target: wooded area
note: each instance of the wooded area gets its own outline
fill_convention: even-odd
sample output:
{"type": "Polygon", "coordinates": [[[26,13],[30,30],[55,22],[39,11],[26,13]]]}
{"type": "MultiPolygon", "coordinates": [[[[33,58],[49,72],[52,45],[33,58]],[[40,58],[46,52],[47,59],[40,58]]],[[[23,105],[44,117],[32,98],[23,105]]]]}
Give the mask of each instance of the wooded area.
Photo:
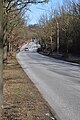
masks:
{"type": "MultiPolygon", "coordinates": [[[[48,0],[34,0],[36,1],[28,0],[23,1],[17,0],[18,1],[12,0],[8,0],[10,1],[4,0],[4,1],[2,0],[0,4],[0,50],[2,54],[3,54],[3,49],[4,47],[4,61],[7,57],[7,52],[9,52],[9,50],[11,54],[14,47],[16,49],[17,46],[30,39],[33,37],[35,37],[38,39],[42,46],[43,50],[55,52],[64,54],[69,53],[73,54],[74,55],[80,55],[80,3],[79,1],[75,2],[72,0],[65,0],[62,6],[59,6],[57,9],[51,8],[51,10],[48,10],[50,14],[46,13],[40,16],[40,19],[39,19],[37,24],[33,25],[28,25],[27,22],[29,18],[27,15],[26,18],[27,20],[25,21],[24,15],[27,10],[29,10],[31,4],[36,4],[41,3],[48,2],[48,0]]],[[[1,57],[2,60],[3,57],[1,57]]],[[[44,9],[45,11],[45,8],[44,9]]]]}
{"type": "MultiPolygon", "coordinates": [[[[2,85],[3,79],[3,61],[5,61],[7,60],[7,56],[12,54],[14,48],[15,51],[16,49],[16,48],[24,42],[31,39],[33,37],[37,38],[37,39],[42,46],[42,51],[45,52],[45,51],[51,54],[54,52],[59,54],[63,54],[65,57],[68,53],[69,54],[80,56],[80,1],[78,0],[75,2],[72,0],[65,0],[62,6],[60,6],[56,9],[54,9],[54,5],[51,9],[52,10],[47,10],[50,11],[40,16],[40,19],[39,19],[37,24],[32,25],[28,25],[27,22],[29,20],[29,16],[26,16],[27,21],[26,19],[25,21],[24,15],[30,8],[31,4],[36,4],[40,3],[41,4],[46,2],[47,4],[48,0],[0,0],[0,95],[4,94],[3,93],[2,89],[3,83],[2,85]]],[[[0,96],[0,102],[1,104],[3,100],[1,100],[2,98],[2,96],[0,96]]],[[[44,10],[46,11],[45,7],[44,10]]]]}
{"type": "MultiPolygon", "coordinates": [[[[28,25],[27,23],[29,19],[29,16],[26,16],[26,21],[24,17],[25,11],[27,15],[27,11],[30,10],[30,6],[33,4],[37,5],[38,4],[48,3],[49,0],[0,0],[0,96],[0,106],[2,105],[3,99],[2,101],[3,91],[3,62],[7,61],[7,57],[8,55],[11,56],[14,49],[16,52],[16,48],[21,45],[26,41],[30,40],[32,37],[36,38],[39,42],[41,44],[42,48],[41,47],[42,52],[46,52],[50,54],[57,53],[57,54],[61,54],[66,58],[70,54],[78,56],[80,56],[80,0],[76,0],[76,2],[73,1],[75,0],[64,0],[64,2],[62,6],[60,6],[56,9],[55,10],[53,5],[51,9],[52,10],[46,10],[48,11],[44,13],[46,14],[41,15],[37,23],[33,25],[28,25]]],[[[47,11],[45,10],[47,9],[43,8],[44,11],[47,11]]]]}
{"type": "Polygon", "coordinates": [[[16,49],[17,45],[21,39],[21,41],[24,41],[26,37],[26,35],[25,37],[26,33],[26,30],[27,26],[24,20],[23,16],[25,11],[29,10],[29,6],[32,4],[35,4],[49,2],[46,0],[34,0],[36,1],[32,0],[0,0],[0,110],[2,105],[3,99],[3,62],[6,62],[7,58],[7,56],[12,54],[13,48],[16,49]]]}
{"type": "Polygon", "coordinates": [[[39,20],[39,24],[35,27],[34,25],[35,29],[36,27],[35,31],[37,35],[38,38],[40,39],[41,43],[45,44],[46,49],[52,48],[54,50],[52,51],[57,51],[57,49],[59,53],[70,53],[74,55],[80,55],[80,1],[76,2],[75,2],[71,0],[65,0],[63,5],[58,8],[57,10],[52,8],[51,12],[50,10],[48,15],[47,13],[46,15],[46,13],[41,16],[39,20]]]}
{"type": "MultiPolygon", "coordinates": [[[[50,14],[46,13],[40,16],[40,19],[39,19],[37,24],[35,25],[27,25],[27,22],[29,18],[27,15],[26,18],[27,19],[25,22],[24,13],[28,10],[29,10],[31,4],[34,4],[48,2],[47,0],[34,1],[30,0],[20,1],[21,0],[14,1],[16,0],[8,1],[4,0],[3,5],[3,15],[2,13],[3,18],[2,28],[3,32],[0,33],[1,35],[2,33],[1,37],[2,35],[4,40],[0,40],[0,42],[3,41],[3,45],[4,47],[6,46],[7,51],[12,51],[14,46],[15,47],[23,43],[23,42],[28,40],[32,38],[32,37],[36,37],[40,42],[42,46],[45,50],[50,50],[61,53],[69,53],[73,54],[78,55],[80,54],[80,3],[79,1],[75,2],[71,0],[65,0],[62,6],[59,6],[57,9],[51,8],[51,10],[48,10],[49,13],[50,14]]],[[[1,6],[0,8],[1,10],[1,6]]],[[[0,38],[2,39],[2,37],[0,38]]]]}

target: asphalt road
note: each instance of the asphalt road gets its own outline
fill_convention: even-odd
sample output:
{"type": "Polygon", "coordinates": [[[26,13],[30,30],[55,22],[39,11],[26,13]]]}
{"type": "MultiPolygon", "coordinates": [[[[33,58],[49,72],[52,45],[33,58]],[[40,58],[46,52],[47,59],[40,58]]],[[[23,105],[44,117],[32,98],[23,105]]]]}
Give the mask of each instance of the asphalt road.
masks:
{"type": "Polygon", "coordinates": [[[33,81],[49,104],[55,111],[58,115],[61,120],[80,120],[80,66],[76,64],[71,63],[59,60],[53,59],[55,58],[50,58],[46,56],[41,55],[37,53],[21,52],[17,54],[17,58],[19,62],[23,68],[26,73],[28,74],[32,81],[33,81]]]}

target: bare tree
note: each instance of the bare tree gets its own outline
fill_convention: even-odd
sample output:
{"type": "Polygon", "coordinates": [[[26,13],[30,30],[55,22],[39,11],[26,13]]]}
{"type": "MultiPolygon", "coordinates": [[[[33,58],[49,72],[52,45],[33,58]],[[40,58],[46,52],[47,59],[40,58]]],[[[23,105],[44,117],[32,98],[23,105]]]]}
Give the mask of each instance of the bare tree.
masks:
{"type": "MultiPolygon", "coordinates": [[[[4,37],[6,32],[7,32],[7,27],[8,19],[8,15],[10,12],[17,11],[21,12],[24,8],[25,10],[29,4],[36,4],[40,3],[47,2],[47,0],[34,0],[36,1],[32,0],[3,0],[5,1],[1,0],[0,1],[0,94],[1,96],[2,94],[2,80],[3,80],[2,76],[3,62],[3,42],[5,42],[4,38],[5,38],[8,36],[4,37]],[[2,23],[3,21],[4,20],[4,24],[2,23]],[[3,18],[4,15],[4,19],[3,18]]],[[[0,95],[0,102],[1,104],[1,98],[2,98],[0,95]]],[[[16,26],[14,25],[16,24],[12,25],[12,26],[16,26]]],[[[13,23],[12,21],[11,24],[13,23]]]]}
{"type": "MultiPolygon", "coordinates": [[[[3,94],[2,87],[2,83],[3,79],[2,75],[3,63],[2,65],[3,61],[3,21],[2,23],[3,19],[3,0],[0,0],[0,110],[1,110],[2,100],[3,102],[2,97],[2,92],[3,94]]],[[[0,111],[0,112],[1,112],[2,111],[0,111]]]]}

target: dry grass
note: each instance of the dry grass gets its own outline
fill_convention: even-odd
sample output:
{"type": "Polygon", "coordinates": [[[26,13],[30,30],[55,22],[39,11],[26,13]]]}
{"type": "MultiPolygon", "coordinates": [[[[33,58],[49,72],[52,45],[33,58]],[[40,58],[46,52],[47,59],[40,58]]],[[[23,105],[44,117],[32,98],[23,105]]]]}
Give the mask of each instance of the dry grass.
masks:
{"type": "Polygon", "coordinates": [[[21,67],[16,60],[15,57],[11,57],[13,58],[8,58],[7,64],[5,65],[4,66],[4,87],[3,92],[4,96],[3,113],[3,120],[51,120],[51,116],[49,108],[46,101],[44,100],[38,90],[32,82],[24,72],[21,67]]]}

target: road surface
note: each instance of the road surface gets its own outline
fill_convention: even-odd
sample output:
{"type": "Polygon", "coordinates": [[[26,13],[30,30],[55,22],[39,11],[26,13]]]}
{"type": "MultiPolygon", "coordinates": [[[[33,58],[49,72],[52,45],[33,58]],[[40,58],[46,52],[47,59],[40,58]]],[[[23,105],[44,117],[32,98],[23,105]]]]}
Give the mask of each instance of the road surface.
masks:
{"type": "Polygon", "coordinates": [[[80,120],[80,66],[76,64],[71,63],[59,60],[45,56],[41,55],[37,53],[32,53],[24,51],[17,54],[17,58],[19,62],[23,68],[26,73],[28,74],[32,81],[33,81],[49,104],[55,111],[58,115],[61,120],[80,120]]]}

